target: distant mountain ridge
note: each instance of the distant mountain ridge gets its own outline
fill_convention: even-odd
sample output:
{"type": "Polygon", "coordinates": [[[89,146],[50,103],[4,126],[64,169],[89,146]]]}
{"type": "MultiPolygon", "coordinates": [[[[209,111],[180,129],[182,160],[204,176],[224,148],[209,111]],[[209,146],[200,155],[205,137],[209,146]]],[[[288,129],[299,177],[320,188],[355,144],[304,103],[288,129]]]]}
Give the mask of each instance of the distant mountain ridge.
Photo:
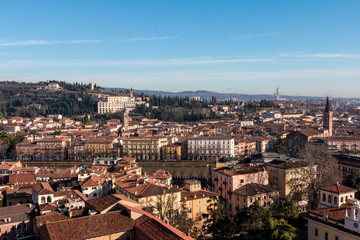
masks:
{"type": "MultiPolygon", "coordinates": [[[[265,94],[252,94],[254,95],[249,94],[227,93],[220,93],[211,91],[201,90],[193,91],[171,92],[164,91],[146,90],[139,90],[135,89],[132,91],[139,93],[143,93],[148,95],[167,96],[176,97],[174,96],[185,97],[200,97],[203,99],[211,99],[214,95],[218,100],[222,100],[236,98],[243,101],[256,100],[273,100],[275,95],[265,94]]],[[[301,96],[295,96],[281,95],[281,98],[298,100],[303,99],[321,99],[324,97],[301,96]]],[[[104,88],[107,90],[125,91],[129,89],[123,88],[104,88]]]]}

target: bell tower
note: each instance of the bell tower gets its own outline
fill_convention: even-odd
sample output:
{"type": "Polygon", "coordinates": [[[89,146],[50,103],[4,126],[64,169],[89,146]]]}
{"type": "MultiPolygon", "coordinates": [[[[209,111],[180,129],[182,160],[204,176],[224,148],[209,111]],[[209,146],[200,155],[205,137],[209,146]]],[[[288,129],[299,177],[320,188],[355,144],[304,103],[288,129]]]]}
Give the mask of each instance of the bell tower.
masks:
{"type": "Polygon", "coordinates": [[[324,130],[327,130],[328,132],[327,136],[332,136],[333,132],[333,111],[332,111],[329,97],[327,97],[325,110],[323,116],[323,124],[324,130]]]}

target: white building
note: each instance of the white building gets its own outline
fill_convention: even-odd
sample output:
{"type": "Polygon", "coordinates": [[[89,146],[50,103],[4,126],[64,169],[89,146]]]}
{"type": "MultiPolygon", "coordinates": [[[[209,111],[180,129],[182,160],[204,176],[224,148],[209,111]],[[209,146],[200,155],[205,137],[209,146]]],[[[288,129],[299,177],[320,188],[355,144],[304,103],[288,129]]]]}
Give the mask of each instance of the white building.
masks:
{"type": "Polygon", "coordinates": [[[100,114],[104,114],[109,112],[113,113],[122,111],[126,108],[132,108],[136,107],[136,105],[145,103],[140,100],[142,99],[136,99],[133,95],[132,91],[130,91],[130,96],[107,96],[105,101],[101,99],[98,103],[98,113],[100,114]]]}
{"type": "Polygon", "coordinates": [[[254,124],[254,122],[252,121],[239,121],[239,126],[242,127],[253,126],[254,124]]]}
{"type": "Polygon", "coordinates": [[[81,188],[82,192],[87,198],[92,199],[105,196],[109,194],[111,189],[112,184],[109,180],[108,182],[104,177],[97,177],[96,175],[92,175],[88,180],[81,184],[81,188]]]}
{"type": "Polygon", "coordinates": [[[187,142],[188,144],[188,155],[189,159],[198,160],[206,160],[210,158],[215,158],[215,159],[223,157],[235,157],[235,142],[234,138],[225,136],[217,136],[215,137],[201,137],[189,139],[187,142]]]}
{"type": "Polygon", "coordinates": [[[49,183],[45,182],[42,182],[37,184],[32,187],[32,199],[33,203],[41,204],[48,203],[52,203],[54,200],[54,192],[52,188],[49,183]]]}

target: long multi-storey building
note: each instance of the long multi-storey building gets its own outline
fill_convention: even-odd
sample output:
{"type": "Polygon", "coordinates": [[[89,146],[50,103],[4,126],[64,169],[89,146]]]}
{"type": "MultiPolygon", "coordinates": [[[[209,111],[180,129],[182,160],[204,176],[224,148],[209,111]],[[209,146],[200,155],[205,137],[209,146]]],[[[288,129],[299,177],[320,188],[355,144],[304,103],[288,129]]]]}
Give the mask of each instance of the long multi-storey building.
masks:
{"type": "Polygon", "coordinates": [[[325,139],[326,142],[328,150],[333,151],[355,150],[360,150],[360,137],[354,136],[333,136],[325,139]]]}
{"type": "Polygon", "coordinates": [[[235,157],[235,139],[231,137],[225,136],[214,136],[212,137],[200,137],[188,139],[188,155],[189,159],[195,160],[199,160],[218,159],[224,157],[235,157]]]}
{"type": "Polygon", "coordinates": [[[135,158],[139,160],[157,160],[161,159],[161,147],[167,145],[168,143],[167,138],[163,137],[133,137],[135,138],[123,139],[123,155],[126,157],[130,157],[135,158]]]}
{"type": "Polygon", "coordinates": [[[66,145],[64,140],[59,138],[46,138],[33,142],[22,142],[16,145],[17,160],[63,160],[66,156],[66,145]]]}
{"type": "Polygon", "coordinates": [[[106,96],[106,100],[105,101],[101,100],[98,102],[98,114],[113,113],[122,111],[126,108],[133,108],[138,104],[143,104],[142,100],[138,100],[133,96],[133,92],[134,91],[130,90],[130,96],[106,96]]]}

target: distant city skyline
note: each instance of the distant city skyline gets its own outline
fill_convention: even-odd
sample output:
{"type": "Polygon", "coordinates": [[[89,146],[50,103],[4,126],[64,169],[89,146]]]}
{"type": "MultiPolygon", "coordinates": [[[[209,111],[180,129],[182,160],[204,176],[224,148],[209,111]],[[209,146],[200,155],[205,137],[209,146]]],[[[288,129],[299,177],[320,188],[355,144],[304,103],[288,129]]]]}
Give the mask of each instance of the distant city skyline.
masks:
{"type": "Polygon", "coordinates": [[[360,48],[358,24],[360,20],[358,12],[360,1],[350,1],[258,1],[111,1],[101,2],[80,0],[55,2],[41,1],[22,1],[0,1],[0,8],[0,62],[0,81],[12,80],[30,82],[57,80],[71,82],[94,82],[102,87],[128,88],[177,92],[184,91],[205,90],[223,93],[256,94],[273,94],[278,86],[281,90],[281,95],[310,96],[360,97],[360,48]]]}

